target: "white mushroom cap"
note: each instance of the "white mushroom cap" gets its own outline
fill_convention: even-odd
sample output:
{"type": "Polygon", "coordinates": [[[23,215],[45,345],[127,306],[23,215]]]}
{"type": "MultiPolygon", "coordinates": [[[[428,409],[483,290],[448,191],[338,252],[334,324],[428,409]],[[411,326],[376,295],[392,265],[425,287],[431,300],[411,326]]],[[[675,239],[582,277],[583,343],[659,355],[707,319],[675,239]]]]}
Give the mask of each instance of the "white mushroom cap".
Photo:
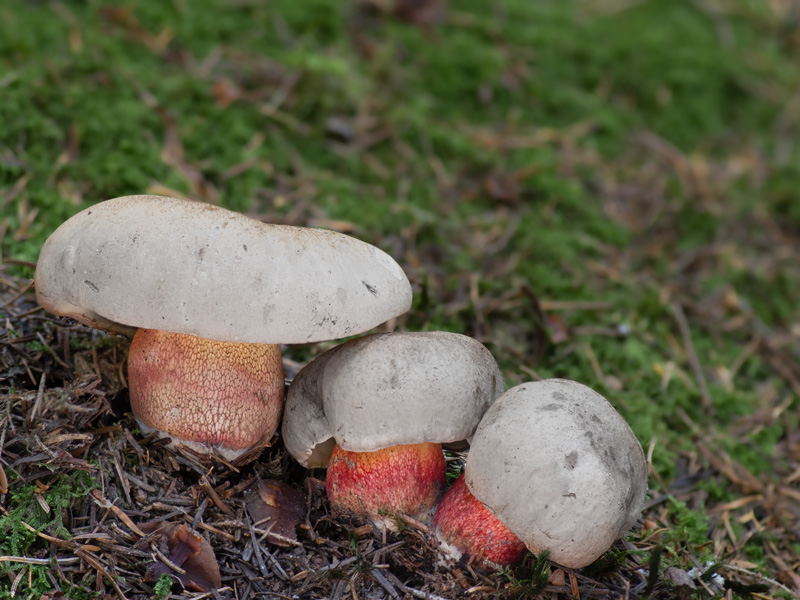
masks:
{"type": "Polygon", "coordinates": [[[372,335],[349,341],[321,355],[298,373],[288,392],[282,431],[287,450],[304,466],[326,466],[330,451],[321,443],[332,447],[331,438],[345,451],[370,452],[391,446],[405,444],[458,442],[469,438],[486,410],[503,389],[503,379],[495,360],[483,345],[469,337],[449,332],[403,332],[372,335]]]}
{"type": "Polygon", "coordinates": [[[37,296],[44,309],[108,331],[130,334],[137,328],[156,329],[222,341],[258,343],[303,343],[338,338],[360,333],[409,310],[412,288],[400,266],[382,250],[349,236],[326,230],[265,224],[238,213],[202,203],[157,196],[129,196],[102,202],[79,213],[60,226],[42,247],[35,275],[37,296]]]}
{"type": "Polygon", "coordinates": [[[571,568],[579,568],[588,565],[610,548],[614,541],[634,525],[642,510],[647,490],[647,466],[641,445],[625,421],[603,397],[584,385],[566,380],[552,379],[517,386],[505,392],[485,414],[475,433],[466,466],[466,482],[471,492],[536,555],[547,548],[551,560],[571,568]]]}

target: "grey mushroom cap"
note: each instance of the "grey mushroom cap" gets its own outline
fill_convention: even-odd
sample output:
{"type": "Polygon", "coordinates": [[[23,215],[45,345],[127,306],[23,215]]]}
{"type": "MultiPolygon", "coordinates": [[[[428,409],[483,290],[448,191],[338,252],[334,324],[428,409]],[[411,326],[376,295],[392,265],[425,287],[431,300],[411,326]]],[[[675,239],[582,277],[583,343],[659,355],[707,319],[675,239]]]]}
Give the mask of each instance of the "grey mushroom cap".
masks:
{"type": "Polygon", "coordinates": [[[506,391],[486,413],[476,431],[466,464],[466,482],[471,492],[533,552],[537,554],[547,549],[551,560],[570,568],[579,568],[590,564],[612,546],[613,542],[633,526],[639,517],[646,497],[648,471],[642,447],[628,425],[607,400],[586,386],[572,381],[552,379],[517,386],[506,391]]]}
{"type": "Polygon", "coordinates": [[[40,304],[47,310],[108,331],[131,334],[138,328],[156,329],[222,341],[258,343],[303,343],[339,338],[360,333],[409,310],[412,292],[402,268],[385,252],[355,238],[327,230],[266,224],[232,211],[202,203],[159,196],[128,196],[103,202],[82,211],[61,225],[43,245],[35,273],[36,290],[40,304]]]}
{"type": "Polygon", "coordinates": [[[346,451],[368,452],[403,444],[458,442],[470,438],[483,414],[503,389],[503,379],[495,360],[486,348],[476,340],[463,335],[446,332],[398,332],[371,335],[349,341],[323,354],[300,371],[290,387],[285,408],[282,432],[286,448],[298,462],[307,467],[326,466],[334,442],[346,451]]]}

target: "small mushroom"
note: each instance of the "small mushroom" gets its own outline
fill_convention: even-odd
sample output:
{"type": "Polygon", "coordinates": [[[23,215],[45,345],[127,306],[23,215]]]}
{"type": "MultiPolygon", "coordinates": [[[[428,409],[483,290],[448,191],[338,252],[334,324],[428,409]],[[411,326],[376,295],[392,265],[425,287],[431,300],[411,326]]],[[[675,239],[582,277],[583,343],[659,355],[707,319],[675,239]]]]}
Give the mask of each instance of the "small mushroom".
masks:
{"type": "Polygon", "coordinates": [[[280,346],[339,338],[360,333],[408,310],[412,292],[404,272],[388,254],[354,238],[331,231],[267,224],[209,204],[156,196],[129,196],[106,201],[84,210],[60,226],[42,246],[35,277],[38,301],[49,312],[72,318],[90,326],[134,337],[129,354],[129,381],[132,409],[143,431],[158,430],[203,452],[212,447],[231,460],[272,435],[278,426],[283,400],[284,384],[280,346]]]}
{"type": "Polygon", "coordinates": [[[484,412],[502,391],[503,380],[494,358],[479,342],[462,335],[444,332],[408,333],[372,334],[350,341],[324,353],[299,372],[289,389],[282,431],[286,449],[305,467],[327,467],[327,491],[333,511],[367,517],[380,529],[394,529],[393,513],[402,513],[427,523],[445,488],[445,464],[441,444],[461,442],[470,437],[484,412]]]}
{"type": "Polygon", "coordinates": [[[506,528],[536,555],[548,549],[550,559],[571,569],[589,565],[611,547],[614,542],[634,525],[642,510],[647,490],[647,466],[641,446],[628,425],[607,400],[586,386],[572,381],[553,379],[517,386],[505,392],[486,412],[474,435],[465,470],[464,483],[479,504],[466,501],[456,485],[444,496],[432,524],[442,543],[442,549],[456,559],[466,556],[482,556],[482,560],[507,566],[521,559],[521,555],[505,554],[484,543],[486,538],[505,538],[506,528]],[[482,529],[462,527],[463,522],[482,523],[470,511],[487,509],[498,520],[493,527],[483,522],[482,529]]]}

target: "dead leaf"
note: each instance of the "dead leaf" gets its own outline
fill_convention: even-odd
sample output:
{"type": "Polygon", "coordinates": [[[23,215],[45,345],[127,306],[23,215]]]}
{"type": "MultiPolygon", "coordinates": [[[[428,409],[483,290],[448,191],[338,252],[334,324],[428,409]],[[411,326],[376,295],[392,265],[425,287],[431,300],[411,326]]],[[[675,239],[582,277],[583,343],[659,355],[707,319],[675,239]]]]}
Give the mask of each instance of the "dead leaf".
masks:
{"type": "Polygon", "coordinates": [[[552,571],[548,579],[548,584],[556,586],[561,586],[565,585],[566,579],[564,570],[559,568],[552,571]]]}
{"type": "Polygon", "coordinates": [[[482,181],[485,192],[490,199],[501,204],[513,205],[519,202],[522,198],[522,187],[517,177],[510,173],[493,172],[486,175],[482,181]]]}
{"type": "Polygon", "coordinates": [[[169,562],[183,570],[185,573],[178,573],[163,561],[159,560],[149,566],[145,576],[145,581],[156,582],[161,574],[168,574],[178,580],[186,590],[205,592],[221,587],[221,576],[219,566],[212,548],[204,538],[190,530],[186,524],[162,522],[148,522],[139,524],[139,528],[147,534],[156,534],[155,541],[159,550],[169,562]]]}
{"type": "Polygon", "coordinates": [[[174,31],[168,28],[160,31],[155,35],[146,29],[139,21],[134,13],[133,8],[129,7],[121,8],[109,6],[103,6],[99,8],[99,13],[102,18],[110,23],[122,28],[131,39],[144,45],[150,50],[160,55],[167,47],[174,37],[174,31]]]}
{"type": "Polygon", "coordinates": [[[212,87],[212,95],[217,106],[221,108],[225,108],[236,101],[241,98],[241,89],[228,79],[223,78],[217,80],[212,87]]]}
{"type": "Polygon", "coordinates": [[[306,507],[306,500],[305,495],[284,483],[274,480],[262,480],[255,486],[250,488],[245,494],[245,499],[248,512],[258,528],[269,531],[266,540],[275,545],[285,547],[292,546],[297,542],[296,527],[305,521],[306,507]]]}
{"type": "Polygon", "coordinates": [[[441,23],[445,20],[446,10],[446,0],[396,0],[394,4],[394,15],[400,19],[425,28],[441,23]]]}
{"type": "Polygon", "coordinates": [[[797,574],[792,571],[787,569],[788,570],[782,570],[777,573],[777,579],[796,593],[800,593],[800,578],[797,574]]]}
{"type": "Polygon", "coordinates": [[[554,344],[560,344],[569,340],[570,336],[569,331],[569,327],[565,321],[559,315],[552,313],[546,313],[545,318],[546,326],[550,336],[550,341],[554,344]]]}
{"type": "Polygon", "coordinates": [[[692,589],[697,589],[692,576],[686,571],[676,567],[668,567],[664,572],[665,578],[677,586],[681,586],[688,587],[692,589]]]}

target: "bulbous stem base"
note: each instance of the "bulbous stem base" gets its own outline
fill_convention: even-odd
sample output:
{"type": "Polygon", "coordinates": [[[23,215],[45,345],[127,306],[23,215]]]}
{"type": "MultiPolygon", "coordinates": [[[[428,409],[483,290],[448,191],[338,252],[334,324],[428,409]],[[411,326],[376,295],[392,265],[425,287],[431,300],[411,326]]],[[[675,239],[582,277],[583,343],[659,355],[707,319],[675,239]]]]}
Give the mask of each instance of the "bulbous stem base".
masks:
{"type": "Polygon", "coordinates": [[[486,565],[513,566],[522,561],[527,547],[469,491],[463,472],[455,481],[438,506],[431,525],[440,541],[440,554],[445,563],[450,561],[461,562],[473,557],[481,561],[486,565]]]}
{"type": "Polygon", "coordinates": [[[337,446],[332,453],[327,472],[327,493],[333,511],[342,514],[349,514],[368,518],[380,529],[396,530],[396,513],[405,514],[425,523],[429,523],[432,515],[446,487],[446,465],[440,444],[425,443],[393,446],[373,452],[351,452],[343,450],[337,446]]]}
{"type": "Polygon", "coordinates": [[[188,335],[139,328],[131,344],[128,361],[128,378],[132,411],[144,429],[157,430],[199,449],[214,447],[229,459],[243,453],[263,439],[269,439],[277,429],[283,404],[284,382],[280,346],[268,344],[246,344],[214,341],[188,335]]]}

